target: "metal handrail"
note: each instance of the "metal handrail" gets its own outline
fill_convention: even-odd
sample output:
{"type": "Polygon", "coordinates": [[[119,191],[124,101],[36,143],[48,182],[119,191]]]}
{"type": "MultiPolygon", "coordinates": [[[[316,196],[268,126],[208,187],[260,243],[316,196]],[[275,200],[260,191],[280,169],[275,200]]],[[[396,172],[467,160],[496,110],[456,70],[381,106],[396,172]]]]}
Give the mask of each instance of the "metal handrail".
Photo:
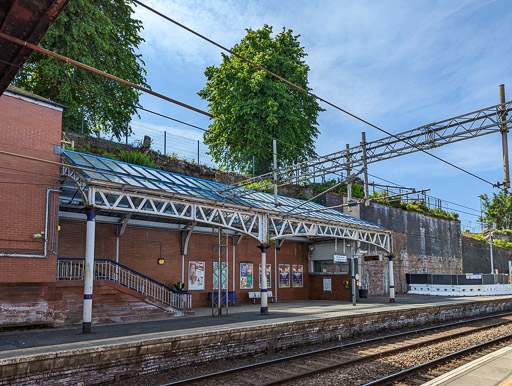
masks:
{"type": "MultiPolygon", "coordinates": [[[[106,259],[95,259],[94,270],[94,280],[109,280],[124,286],[148,297],[181,310],[188,310],[192,308],[192,293],[177,291],[142,274],[112,260],[106,259]]],[[[57,258],[57,280],[83,280],[85,259],[81,258],[57,258]]]]}

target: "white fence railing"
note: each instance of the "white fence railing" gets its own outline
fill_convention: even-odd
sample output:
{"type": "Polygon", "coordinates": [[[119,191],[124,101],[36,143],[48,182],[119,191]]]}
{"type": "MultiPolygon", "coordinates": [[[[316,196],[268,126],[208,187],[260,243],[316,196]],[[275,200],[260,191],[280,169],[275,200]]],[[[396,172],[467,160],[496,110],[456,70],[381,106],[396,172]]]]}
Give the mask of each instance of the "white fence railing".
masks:
{"type": "MultiPolygon", "coordinates": [[[[133,290],[148,297],[181,310],[192,309],[192,294],[185,292],[180,292],[172,289],[144,275],[111,260],[105,259],[96,259],[94,267],[94,280],[110,280],[133,290]]],[[[84,274],[84,264],[85,262],[83,258],[57,258],[57,280],[83,280],[84,274]]]]}

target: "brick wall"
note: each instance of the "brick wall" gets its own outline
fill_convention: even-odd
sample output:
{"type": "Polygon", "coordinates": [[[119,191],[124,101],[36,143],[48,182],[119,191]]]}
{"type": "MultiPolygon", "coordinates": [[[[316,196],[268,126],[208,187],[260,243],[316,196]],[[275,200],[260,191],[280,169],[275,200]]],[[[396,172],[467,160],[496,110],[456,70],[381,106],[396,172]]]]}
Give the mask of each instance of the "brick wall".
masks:
{"type": "MultiPolygon", "coordinates": [[[[59,166],[32,160],[0,154],[0,198],[1,202],[0,219],[0,253],[13,255],[18,254],[42,255],[44,247],[42,240],[31,237],[45,229],[46,191],[55,184],[60,175],[59,166]]],[[[58,162],[58,156],[54,154],[54,144],[60,144],[62,109],[26,96],[22,96],[6,91],[0,98],[0,147],[2,151],[58,162]]],[[[0,256],[0,282],[48,282],[55,281],[55,256],[51,255],[47,258],[36,258],[0,256]]]]}
{"type": "Polygon", "coordinates": [[[349,301],[350,298],[349,287],[345,287],[344,281],[349,281],[349,275],[311,275],[309,278],[309,298],[313,300],[332,300],[349,301]],[[323,280],[325,276],[331,278],[331,292],[324,292],[323,285],[323,280]]]}
{"type": "MultiPolygon", "coordinates": [[[[128,226],[124,234],[120,239],[119,262],[170,287],[182,279],[181,232],[161,229],[128,226]],[[160,255],[160,244],[162,248],[162,257],[166,262],[162,265],[157,264],[157,260],[160,255]]],[[[253,302],[249,298],[249,292],[259,291],[259,265],[261,261],[261,254],[256,240],[246,237],[236,246],[235,280],[233,284],[233,239],[229,236],[228,245],[228,275],[229,291],[235,290],[236,296],[246,302],[253,302]],[[253,289],[240,289],[240,263],[253,263],[253,289]]],[[[271,264],[271,285],[268,289],[281,301],[308,299],[309,295],[307,268],[307,246],[301,243],[285,242],[277,253],[277,264],[304,265],[303,288],[294,288],[290,282],[290,288],[276,288],[275,247],[270,247],[267,251],[267,264],[271,264]]],[[[193,307],[208,306],[207,293],[213,290],[213,262],[218,260],[218,250],[212,247],[218,243],[216,234],[193,233],[189,242],[188,253],[185,257],[185,285],[187,289],[189,261],[205,262],[204,290],[191,290],[193,298],[193,307]]],[[[85,257],[85,239],[86,221],[60,219],[59,256],[66,257],[85,257]]],[[[95,258],[105,258],[115,260],[116,240],[116,225],[96,223],[95,258]]]]}
{"type": "Polygon", "coordinates": [[[415,309],[396,309],[388,311],[316,318],[302,320],[282,321],[256,326],[231,326],[218,331],[189,332],[183,335],[171,334],[157,338],[139,339],[132,342],[106,343],[99,347],[90,347],[68,344],[66,350],[32,354],[28,352],[23,357],[4,358],[0,367],[0,378],[7,384],[95,384],[116,383],[131,376],[155,374],[160,372],[217,360],[227,360],[277,352],[294,347],[307,347],[313,344],[336,341],[344,342],[347,338],[366,337],[370,334],[415,328],[434,323],[442,323],[463,318],[473,318],[479,315],[510,311],[512,307],[509,297],[488,301],[469,301],[465,303],[436,305],[429,307],[419,307],[415,309]]]}

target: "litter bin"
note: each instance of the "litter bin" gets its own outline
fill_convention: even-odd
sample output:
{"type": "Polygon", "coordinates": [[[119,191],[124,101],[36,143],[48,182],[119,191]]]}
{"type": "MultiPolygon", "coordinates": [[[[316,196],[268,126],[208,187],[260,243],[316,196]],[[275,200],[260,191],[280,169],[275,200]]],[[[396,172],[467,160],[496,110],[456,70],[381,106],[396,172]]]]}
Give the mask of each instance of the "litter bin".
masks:
{"type": "Polygon", "coordinates": [[[361,289],[360,287],[359,292],[359,297],[362,298],[367,298],[368,294],[368,289],[361,289]]]}

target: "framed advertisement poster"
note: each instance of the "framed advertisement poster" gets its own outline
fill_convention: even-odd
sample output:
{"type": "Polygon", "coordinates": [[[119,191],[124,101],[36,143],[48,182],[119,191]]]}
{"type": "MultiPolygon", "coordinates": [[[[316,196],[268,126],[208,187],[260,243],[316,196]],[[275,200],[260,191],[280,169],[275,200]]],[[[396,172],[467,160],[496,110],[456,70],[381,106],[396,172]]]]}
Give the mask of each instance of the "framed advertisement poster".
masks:
{"type": "MultiPolygon", "coordinates": [[[[222,261],[221,265],[222,269],[221,275],[222,287],[223,290],[228,289],[228,268],[226,263],[222,261]]],[[[216,290],[218,289],[218,272],[219,274],[218,266],[218,262],[213,262],[213,289],[216,290]]]]}
{"type": "Polygon", "coordinates": [[[332,292],[332,288],[331,277],[323,277],[323,292],[332,292]]]}
{"type": "Polygon", "coordinates": [[[289,288],[290,286],[290,265],[288,264],[279,264],[279,288],[289,288]]]}
{"type": "Polygon", "coordinates": [[[188,286],[187,290],[204,290],[205,286],[204,282],[205,274],[205,262],[189,261],[188,268],[188,286]]]}
{"type": "Polygon", "coordinates": [[[303,287],[303,265],[292,265],[292,287],[294,288],[298,288],[303,287]]]}
{"type": "Polygon", "coordinates": [[[240,289],[252,289],[253,287],[253,264],[251,263],[240,263],[240,289]]]}
{"type": "MultiPolygon", "coordinates": [[[[266,271],[267,289],[271,288],[271,264],[266,264],[266,271]]],[[[262,273],[261,264],[259,264],[259,288],[261,288],[262,278],[262,273]]]]}

